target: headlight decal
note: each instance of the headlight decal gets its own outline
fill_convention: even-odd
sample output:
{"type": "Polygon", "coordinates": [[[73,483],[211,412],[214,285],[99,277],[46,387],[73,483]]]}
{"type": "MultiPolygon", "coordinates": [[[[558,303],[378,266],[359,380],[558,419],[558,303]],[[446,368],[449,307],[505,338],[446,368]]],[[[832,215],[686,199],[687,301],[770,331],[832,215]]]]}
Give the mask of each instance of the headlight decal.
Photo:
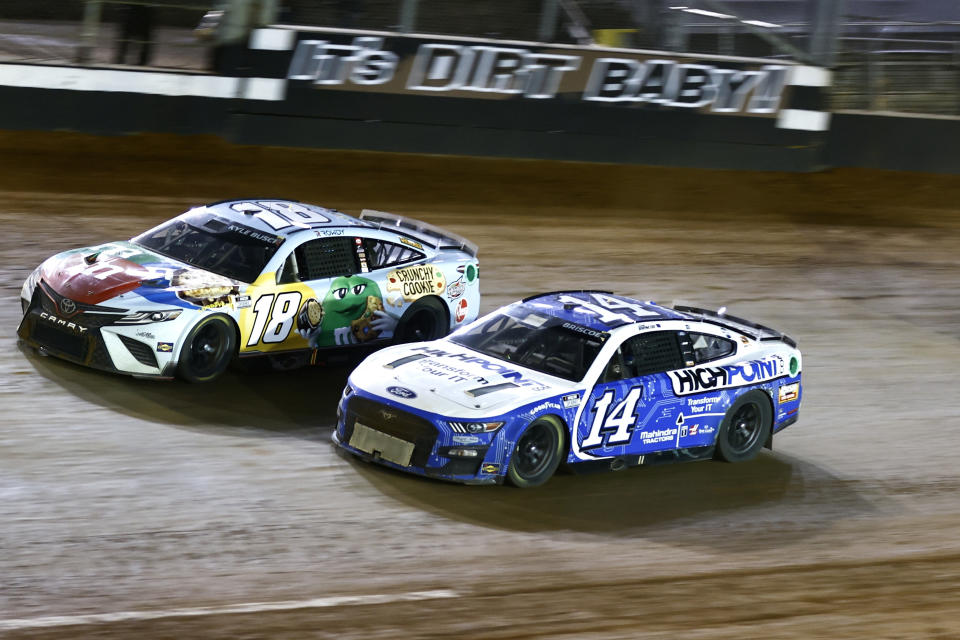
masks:
{"type": "Polygon", "coordinates": [[[133,312],[117,320],[116,324],[121,325],[129,325],[148,324],[173,320],[180,316],[183,310],[177,309],[175,310],[149,311],[133,312]]]}

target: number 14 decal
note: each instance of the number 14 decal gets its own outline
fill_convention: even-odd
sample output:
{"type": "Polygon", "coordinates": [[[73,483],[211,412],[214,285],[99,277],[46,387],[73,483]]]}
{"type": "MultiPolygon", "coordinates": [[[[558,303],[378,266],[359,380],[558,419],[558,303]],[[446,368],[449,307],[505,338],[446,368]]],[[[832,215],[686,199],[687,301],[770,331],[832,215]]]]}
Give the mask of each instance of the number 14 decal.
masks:
{"type": "Polygon", "coordinates": [[[638,420],[636,413],[637,404],[642,396],[643,387],[635,387],[630,390],[625,398],[608,412],[616,392],[612,389],[607,389],[594,405],[595,413],[589,434],[580,445],[583,450],[607,446],[623,445],[629,443],[635,426],[638,420]]]}
{"type": "Polygon", "coordinates": [[[265,343],[279,343],[285,341],[291,330],[302,299],[301,293],[295,291],[278,294],[274,303],[274,294],[266,294],[259,297],[252,309],[255,316],[254,322],[246,345],[252,348],[262,340],[265,343]]]}

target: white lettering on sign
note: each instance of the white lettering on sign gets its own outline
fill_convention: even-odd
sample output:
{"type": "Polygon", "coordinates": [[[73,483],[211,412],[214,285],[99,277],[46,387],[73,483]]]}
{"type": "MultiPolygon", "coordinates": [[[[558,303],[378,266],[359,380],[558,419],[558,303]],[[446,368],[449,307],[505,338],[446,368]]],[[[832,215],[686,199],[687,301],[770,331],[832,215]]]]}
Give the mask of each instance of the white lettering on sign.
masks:
{"type": "Polygon", "coordinates": [[[488,46],[471,46],[447,44],[425,44],[420,46],[406,84],[407,89],[418,91],[443,92],[457,90],[506,94],[521,94],[525,97],[539,99],[555,97],[565,72],[577,70],[580,63],[580,56],[539,53],[523,49],[488,46]]]}
{"type": "Polygon", "coordinates": [[[791,66],[774,64],[755,69],[734,69],[696,62],[604,56],[591,61],[580,55],[548,52],[492,44],[463,44],[432,42],[420,44],[409,65],[400,65],[399,55],[385,48],[385,38],[380,36],[357,36],[348,44],[336,44],[326,40],[305,39],[298,42],[287,73],[288,80],[308,81],[317,86],[335,86],[349,84],[368,86],[394,83],[393,90],[436,93],[467,92],[514,95],[532,99],[556,99],[564,81],[576,77],[571,74],[586,64],[591,64],[585,86],[568,88],[567,93],[579,92],[583,101],[628,104],[648,103],[685,109],[707,109],[713,113],[740,113],[769,114],[777,112],[791,66]],[[405,77],[397,78],[400,69],[408,70],[405,77]]]}
{"type": "Polygon", "coordinates": [[[709,65],[686,63],[681,64],[667,60],[649,60],[644,62],[626,58],[600,58],[594,64],[582,98],[587,101],[640,103],[645,102],[661,103],[671,107],[700,108],[711,105],[711,110],[718,113],[743,111],[748,94],[752,98],[746,108],[747,113],[772,113],[777,110],[786,78],[787,66],[767,65],[757,71],[741,71],[722,69],[709,65]]]}

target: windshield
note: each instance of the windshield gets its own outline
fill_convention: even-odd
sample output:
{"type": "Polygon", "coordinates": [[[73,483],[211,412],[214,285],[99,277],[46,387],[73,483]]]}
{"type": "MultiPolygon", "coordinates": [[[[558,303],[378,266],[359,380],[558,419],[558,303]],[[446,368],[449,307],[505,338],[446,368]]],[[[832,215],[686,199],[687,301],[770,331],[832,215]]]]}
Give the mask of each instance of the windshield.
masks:
{"type": "Polygon", "coordinates": [[[524,306],[509,309],[466,331],[449,337],[451,341],[487,355],[521,365],[540,372],[573,381],[580,381],[596,358],[609,334],[558,319],[530,309],[524,306]]]}
{"type": "Polygon", "coordinates": [[[283,240],[279,237],[203,212],[197,214],[179,217],[134,238],[132,242],[162,255],[223,276],[246,283],[252,283],[260,274],[283,240]]]}

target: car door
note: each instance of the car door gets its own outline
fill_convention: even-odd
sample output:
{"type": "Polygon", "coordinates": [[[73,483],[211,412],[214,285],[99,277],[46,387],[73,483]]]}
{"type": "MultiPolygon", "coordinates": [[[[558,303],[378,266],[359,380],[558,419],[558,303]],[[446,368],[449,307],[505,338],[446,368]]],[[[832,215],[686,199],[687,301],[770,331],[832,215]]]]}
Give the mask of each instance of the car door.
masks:
{"type": "Polygon", "coordinates": [[[631,337],[624,341],[613,355],[590,393],[587,405],[581,414],[577,434],[580,453],[587,456],[604,457],[641,454],[677,447],[679,429],[672,416],[663,412],[664,397],[669,398],[673,395],[667,371],[680,368],[684,365],[676,331],[659,330],[642,333],[631,337]]]}
{"type": "Polygon", "coordinates": [[[245,351],[274,352],[359,343],[353,332],[361,333],[360,320],[372,317],[373,312],[367,308],[367,295],[376,295],[374,284],[360,274],[359,239],[345,234],[309,239],[288,252],[279,271],[251,287],[249,307],[240,319],[245,351]]]}
{"type": "Polygon", "coordinates": [[[708,446],[714,443],[722,419],[735,397],[735,390],[718,388],[724,377],[724,369],[716,365],[735,355],[738,347],[734,340],[705,331],[678,331],[678,339],[686,368],[668,373],[671,380],[670,394],[676,399],[671,410],[678,432],[678,446],[682,448],[708,446]]]}

